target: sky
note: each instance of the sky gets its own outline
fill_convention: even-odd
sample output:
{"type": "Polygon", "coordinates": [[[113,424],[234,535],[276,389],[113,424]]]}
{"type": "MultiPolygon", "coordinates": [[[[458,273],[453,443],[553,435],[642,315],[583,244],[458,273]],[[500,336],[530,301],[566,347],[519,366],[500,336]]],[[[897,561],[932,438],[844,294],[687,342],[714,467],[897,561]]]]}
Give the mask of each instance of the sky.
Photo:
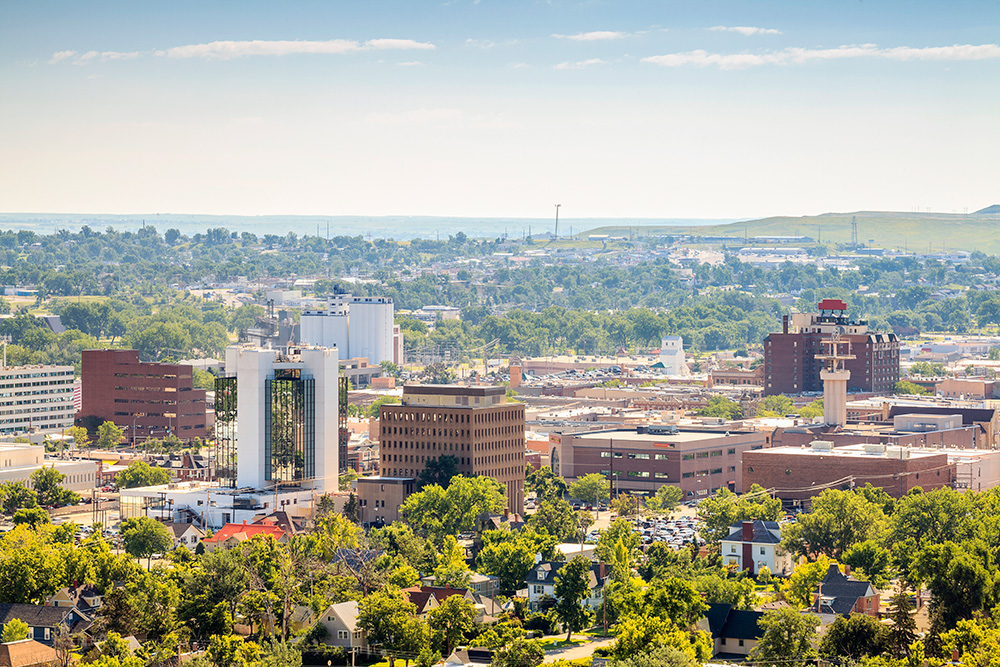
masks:
{"type": "Polygon", "coordinates": [[[1000,201],[1000,1],[929,2],[920,0],[670,1],[397,0],[290,2],[150,0],[122,2],[4,0],[0,5],[0,212],[387,215],[547,217],[559,203],[561,218],[741,218],[871,210],[969,212],[1000,201]]]}

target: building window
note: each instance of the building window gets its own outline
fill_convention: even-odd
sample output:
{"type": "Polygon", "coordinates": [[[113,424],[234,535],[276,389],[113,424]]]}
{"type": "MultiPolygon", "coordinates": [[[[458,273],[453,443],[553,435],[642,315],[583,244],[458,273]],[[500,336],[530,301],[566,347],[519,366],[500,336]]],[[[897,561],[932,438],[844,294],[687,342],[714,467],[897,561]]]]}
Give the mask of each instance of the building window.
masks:
{"type": "Polygon", "coordinates": [[[760,547],[760,554],[762,555],[766,555],[766,548],[764,547],[760,547]]]}
{"type": "Polygon", "coordinates": [[[695,475],[694,474],[693,472],[686,472],[682,474],[682,478],[685,479],[691,478],[695,475]]]}
{"type": "Polygon", "coordinates": [[[731,553],[737,553],[737,546],[735,545],[731,545],[731,549],[730,547],[731,553]]]}
{"type": "Polygon", "coordinates": [[[694,454],[685,454],[682,456],[682,460],[685,461],[694,460],[694,454]]]}

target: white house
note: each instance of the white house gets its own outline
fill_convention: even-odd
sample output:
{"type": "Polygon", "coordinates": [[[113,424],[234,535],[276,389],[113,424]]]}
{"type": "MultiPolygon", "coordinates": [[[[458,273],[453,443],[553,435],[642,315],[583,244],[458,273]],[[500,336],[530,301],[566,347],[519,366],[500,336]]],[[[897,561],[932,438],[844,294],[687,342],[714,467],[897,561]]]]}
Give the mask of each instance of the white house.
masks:
{"type": "Polygon", "coordinates": [[[771,573],[785,575],[790,574],[792,567],[791,556],[780,549],[781,535],[779,523],[771,521],[755,520],[734,523],[731,527],[731,533],[721,541],[721,552],[725,565],[740,570],[747,570],[753,575],[757,574],[766,566],[771,573]]]}
{"type": "MultiPolygon", "coordinates": [[[[537,611],[540,607],[541,601],[545,598],[555,599],[555,579],[558,572],[567,562],[540,561],[535,564],[524,582],[527,588],[527,594],[530,610],[537,611]]],[[[603,602],[603,587],[607,577],[604,563],[592,563],[589,575],[589,583],[590,593],[583,603],[594,609],[599,608],[603,602]]]]}

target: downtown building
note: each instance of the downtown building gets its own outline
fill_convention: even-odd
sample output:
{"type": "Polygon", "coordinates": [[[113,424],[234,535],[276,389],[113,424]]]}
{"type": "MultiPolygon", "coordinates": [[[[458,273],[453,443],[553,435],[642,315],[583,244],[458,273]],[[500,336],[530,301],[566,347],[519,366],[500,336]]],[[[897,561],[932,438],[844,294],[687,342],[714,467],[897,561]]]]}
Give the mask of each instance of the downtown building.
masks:
{"type": "Polygon", "coordinates": [[[0,435],[15,435],[35,431],[57,431],[72,427],[74,423],[74,370],[72,366],[32,365],[0,368],[0,435]]]}
{"type": "Polygon", "coordinates": [[[900,377],[899,364],[899,340],[893,332],[871,332],[866,321],[850,321],[846,313],[847,307],[842,300],[828,299],[818,303],[819,313],[799,313],[784,317],[782,331],[769,334],[764,341],[764,395],[795,394],[824,391],[824,384],[820,374],[826,368],[822,357],[826,351],[823,342],[835,334],[842,343],[849,343],[850,353],[854,358],[845,361],[844,368],[850,375],[846,391],[879,394],[889,394],[900,377]]]}
{"type": "Polygon", "coordinates": [[[402,404],[380,406],[380,427],[381,475],[397,479],[417,478],[429,461],[442,456],[455,456],[459,473],[467,477],[486,476],[496,479],[505,489],[508,512],[519,513],[523,510],[525,469],[525,409],[522,403],[506,403],[506,387],[471,387],[448,385],[408,385],[403,388],[402,404]]]}

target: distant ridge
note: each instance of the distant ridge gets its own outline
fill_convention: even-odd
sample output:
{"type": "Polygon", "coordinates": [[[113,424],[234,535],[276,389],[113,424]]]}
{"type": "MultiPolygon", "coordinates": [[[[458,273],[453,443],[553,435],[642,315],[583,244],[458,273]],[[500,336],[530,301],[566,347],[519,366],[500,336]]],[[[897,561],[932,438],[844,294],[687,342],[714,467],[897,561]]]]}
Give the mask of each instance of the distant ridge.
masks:
{"type": "Polygon", "coordinates": [[[1000,214],[1000,204],[995,204],[974,212],[974,215],[987,214],[1000,214]]]}

